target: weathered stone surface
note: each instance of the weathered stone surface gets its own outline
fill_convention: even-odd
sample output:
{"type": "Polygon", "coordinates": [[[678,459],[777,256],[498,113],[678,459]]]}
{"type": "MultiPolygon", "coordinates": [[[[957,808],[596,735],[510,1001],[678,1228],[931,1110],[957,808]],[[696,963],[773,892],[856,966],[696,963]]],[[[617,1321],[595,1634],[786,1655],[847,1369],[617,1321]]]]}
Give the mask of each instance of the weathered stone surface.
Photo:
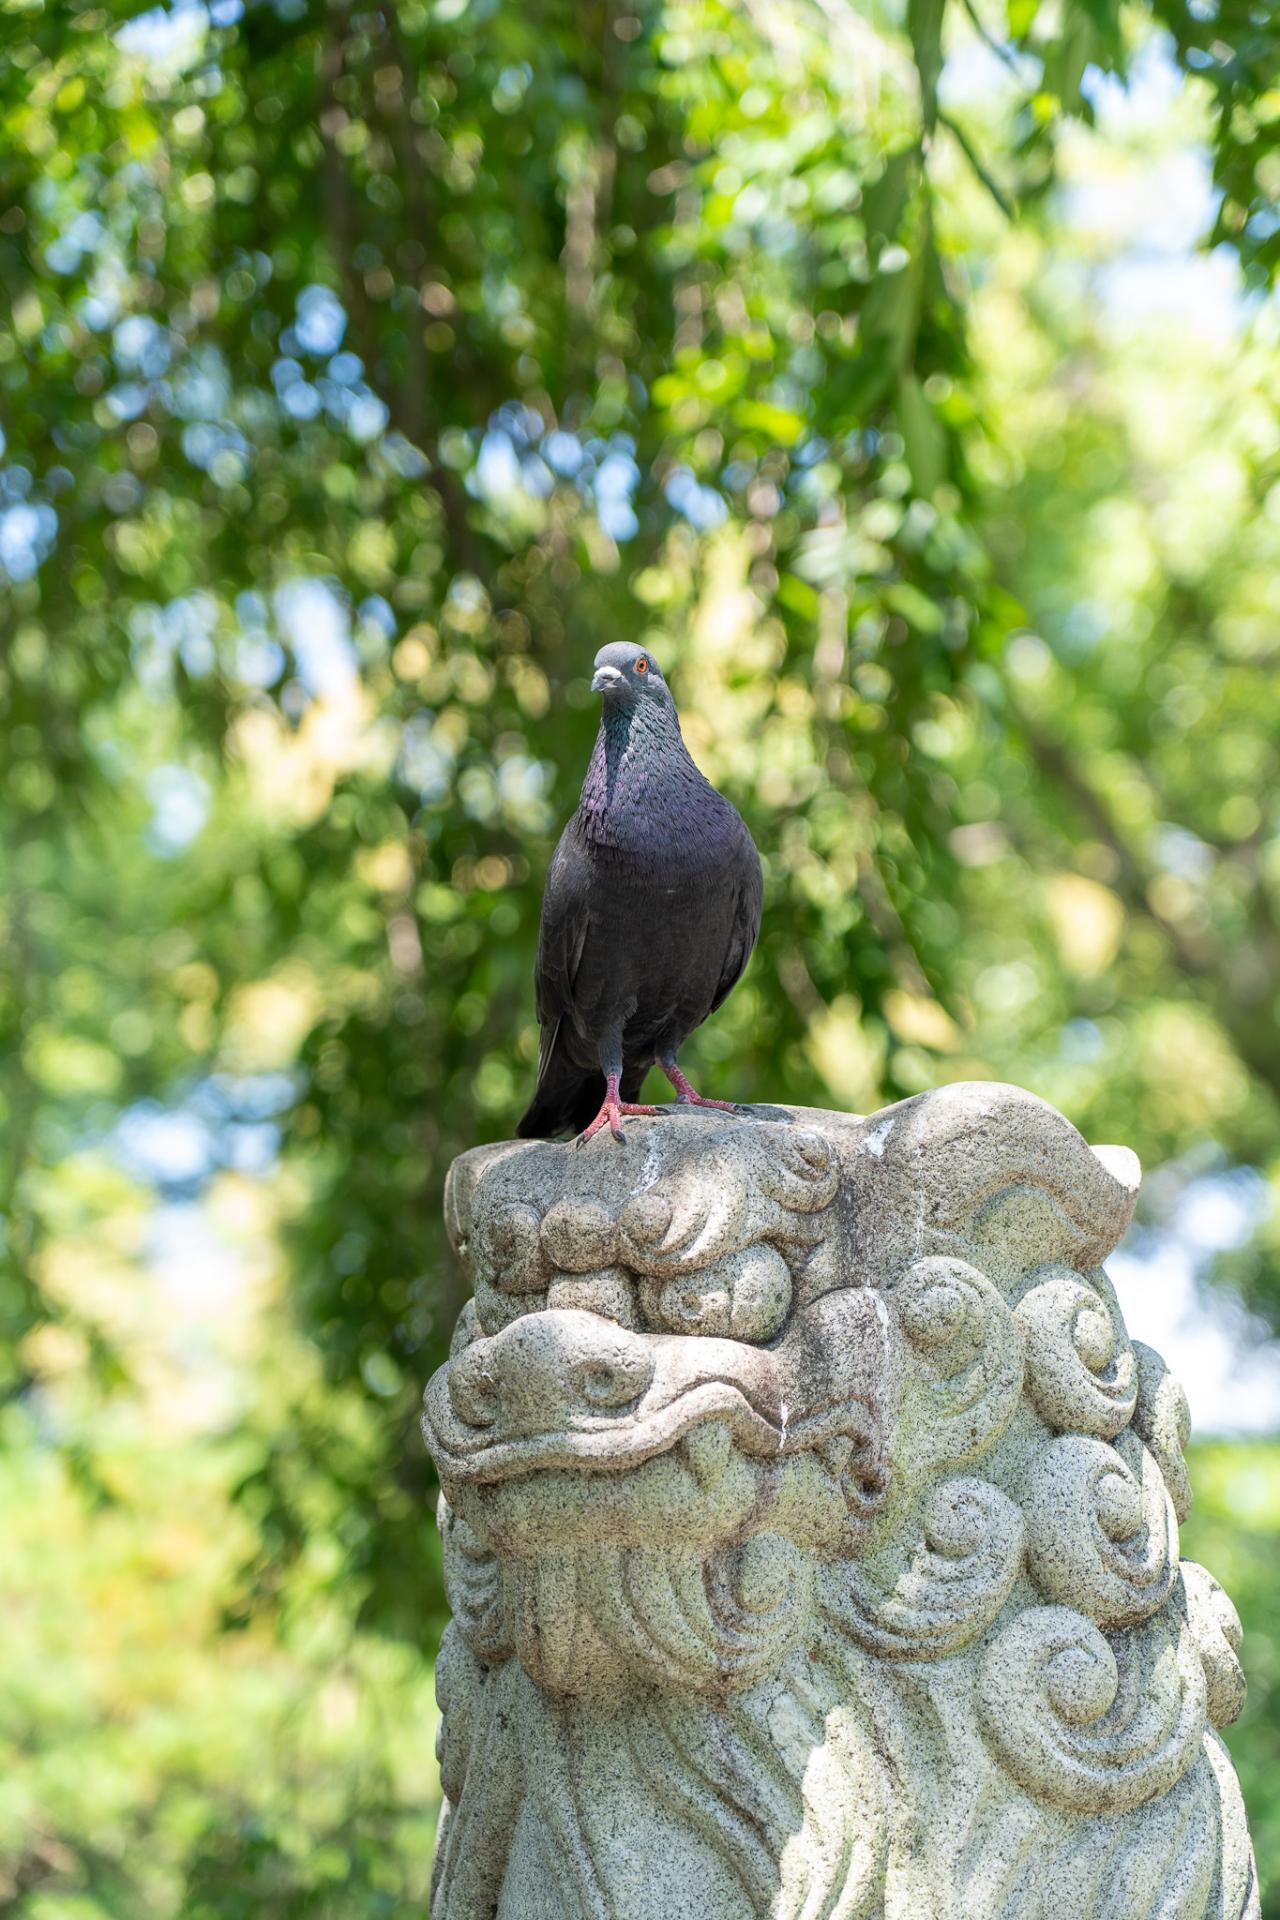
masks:
{"type": "Polygon", "coordinates": [[[1091,1149],[1059,1113],[1017,1089],[981,1084],[928,1093],[865,1120],[799,1108],[628,1121],[627,1145],[505,1144],[468,1153],[451,1170],[449,1231],[474,1287],[446,1364],[427,1387],[423,1425],[440,1473],[450,1624],[439,1661],[443,1811],[431,1920],[1244,1920],[1259,1911],[1244,1811],[1217,1727],[1240,1711],[1239,1620],[1211,1575],[1178,1557],[1178,1522],[1188,1512],[1186,1399],[1151,1349],[1131,1344],[1102,1265],[1132,1215],[1139,1169],[1124,1148],[1091,1149]]]}

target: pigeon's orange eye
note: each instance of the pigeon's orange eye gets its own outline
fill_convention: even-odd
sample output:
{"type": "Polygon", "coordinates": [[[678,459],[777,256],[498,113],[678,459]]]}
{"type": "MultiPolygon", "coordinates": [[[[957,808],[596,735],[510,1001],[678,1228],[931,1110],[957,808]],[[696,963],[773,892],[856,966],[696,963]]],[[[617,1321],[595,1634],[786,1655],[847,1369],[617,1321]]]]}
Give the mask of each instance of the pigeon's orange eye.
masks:
{"type": "Polygon", "coordinates": [[[649,664],[646,658],[641,657],[635,664],[635,669],[636,673],[641,674],[647,673],[649,669],[649,664]]]}

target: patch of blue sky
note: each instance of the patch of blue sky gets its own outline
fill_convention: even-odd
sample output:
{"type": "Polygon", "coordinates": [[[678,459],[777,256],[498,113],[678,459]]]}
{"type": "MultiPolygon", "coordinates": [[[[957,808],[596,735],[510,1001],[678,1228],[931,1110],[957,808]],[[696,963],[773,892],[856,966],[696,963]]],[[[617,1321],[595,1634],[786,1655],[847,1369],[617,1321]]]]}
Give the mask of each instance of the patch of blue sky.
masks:
{"type": "Polygon", "coordinates": [[[724,523],[729,512],[723,497],[714,489],[699,482],[690,469],[679,465],[668,475],[664,489],[668,502],[699,531],[710,531],[724,523]]]}
{"type": "Polygon", "coordinates": [[[344,308],[332,290],[320,284],[311,284],[304,288],[298,297],[293,333],[301,349],[312,356],[328,358],[336,353],[340,347],[346,330],[347,318],[344,308]]]}
{"type": "Polygon", "coordinates": [[[112,350],[117,365],[121,370],[151,380],[157,379],[167,371],[172,357],[172,344],[170,332],[149,315],[130,314],[118,322],[113,331],[112,350]]]}
{"type": "Polygon", "coordinates": [[[1218,203],[1207,150],[1197,144],[1142,155],[1142,166],[1126,171],[1119,180],[1111,170],[1072,179],[1061,193],[1061,208],[1069,224],[1116,247],[1131,248],[1144,255],[1185,255],[1198,246],[1212,225],[1218,203]]]}
{"type": "Polygon", "coordinates": [[[219,619],[218,601],[208,592],[199,591],[178,597],[162,606],[150,605],[137,608],[130,619],[135,668],[143,686],[162,693],[169,687],[174,659],[179,657],[188,673],[199,678],[211,671],[216,661],[215,635],[219,619]]]}
{"type": "Polygon", "coordinates": [[[358,658],[352,638],[350,612],[330,583],[315,577],[291,580],[277,589],[272,599],[276,620],[292,654],[299,682],[311,696],[331,700],[350,698],[358,681],[358,658]]]}
{"type": "Polygon", "coordinates": [[[269,1172],[278,1160],[281,1141],[280,1128],[268,1122],[231,1123],[225,1128],[220,1142],[223,1164],[233,1171],[259,1177],[269,1172]]]}
{"type": "Polygon", "coordinates": [[[266,689],[276,685],[285,671],[284,649],[264,632],[256,630],[246,630],[237,635],[233,643],[234,676],[243,686],[266,689]]]}
{"type": "Polygon", "coordinates": [[[188,419],[217,420],[225,416],[230,406],[232,394],[231,381],[225,362],[217,349],[204,343],[195,349],[175,376],[173,383],[173,407],[178,416],[188,419]]]}
{"type": "Polygon", "coordinates": [[[1091,1063],[1102,1057],[1106,1047],[1106,1037],[1096,1022],[1082,1017],[1067,1020],[1060,1032],[1058,1050],[1062,1059],[1072,1064],[1082,1065],[1091,1063]]]}
{"type": "Polygon", "coordinates": [[[487,499],[497,505],[509,499],[520,490],[520,466],[510,433],[502,429],[490,428],[483,437],[472,473],[475,488],[487,499]]]}
{"type": "Polygon", "coordinates": [[[590,483],[598,518],[603,531],[618,543],[633,538],[638,529],[638,520],[631,501],[640,481],[640,472],[633,456],[632,441],[619,435],[599,460],[590,483]]]}
{"type": "Polygon", "coordinates": [[[201,1080],[192,1091],[189,1104],[217,1124],[231,1117],[245,1122],[262,1120],[279,1115],[298,1097],[298,1082],[294,1075],[278,1071],[249,1074],[214,1073],[201,1080]]]}
{"type": "Polygon", "coordinates": [[[1236,254],[1224,246],[1184,258],[1122,258],[1098,269],[1094,282],[1112,328],[1129,334],[1145,332],[1154,325],[1170,326],[1225,347],[1238,338],[1250,315],[1261,303],[1261,295],[1247,294],[1236,254]]]}
{"type": "Polygon", "coordinates": [[[541,450],[544,458],[555,473],[566,478],[573,478],[583,466],[584,454],[578,436],[558,428],[549,432],[543,441],[541,450]]]}
{"type": "Polygon", "coordinates": [[[107,406],[116,421],[132,420],[138,418],[146,408],[151,397],[148,387],[140,381],[129,381],[118,384],[106,397],[107,406]]]}
{"type": "Polygon", "coordinates": [[[389,423],[390,415],[386,405],[371,389],[361,386],[352,391],[347,407],[345,424],[348,432],[358,443],[367,444],[379,439],[389,423]]]}
{"type": "Polygon", "coordinates": [[[44,259],[50,270],[57,274],[68,275],[79,270],[86,254],[94,253],[101,241],[104,230],[101,218],[91,211],[81,210],[72,217],[45,250],[44,259]]]}
{"type": "Polygon", "coordinates": [[[321,409],[322,398],[317,388],[309,382],[300,379],[286,387],[280,394],[280,403],[287,416],[296,421],[308,421],[316,418],[321,409]]]}
{"type": "Polygon", "coordinates": [[[137,1178],[159,1188],[193,1188],[206,1180],[218,1161],[214,1133],[200,1116],[184,1108],[168,1108],[155,1101],[141,1101],[125,1110],[116,1123],[113,1142],[116,1153],[128,1171],[137,1178]]]}
{"type": "Polygon", "coordinates": [[[188,461],[222,484],[228,484],[243,476],[249,462],[249,447],[244,435],[236,428],[225,423],[198,421],[185,426],[181,438],[182,450],[188,461]],[[228,465],[228,454],[233,464],[228,465]]]}
{"type": "Polygon", "coordinates": [[[529,446],[522,420],[510,409],[500,409],[481,439],[476,457],[466,481],[467,489],[499,510],[517,510],[531,501],[548,498],[554,486],[554,477],[545,462],[529,446]]]}
{"type": "Polygon", "coordinates": [[[46,503],[31,503],[23,500],[0,511],[0,569],[11,581],[18,582],[32,578],[55,544],[58,526],[57,513],[46,503]]]}
{"type": "Polygon", "coordinates": [[[544,460],[535,454],[526,454],[520,464],[520,474],[521,484],[526,492],[535,498],[544,499],[549,497],[554,489],[554,477],[544,460]]]}
{"type": "Polygon", "coordinates": [[[374,594],[366,597],[357,608],[357,635],[362,653],[367,653],[371,650],[379,656],[384,653],[388,642],[394,638],[399,628],[394,609],[382,595],[374,594]]]}
{"type": "Polygon", "coordinates": [[[1161,867],[1183,879],[1193,882],[1206,880],[1214,865],[1215,857],[1213,850],[1196,835],[1184,827],[1167,823],[1160,826],[1155,837],[1156,856],[1161,867]]]}
{"type": "Polygon", "coordinates": [[[496,770],[497,798],[504,813],[516,829],[528,832],[546,828],[550,823],[547,800],[552,778],[552,769],[545,763],[521,754],[516,754],[503,761],[496,770]]]}
{"type": "MultiPolygon", "coordinates": [[[[183,1315],[217,1320],[249,1282],[249,1273],[240,1252],[223,1238],[206,1208],[197,1202],[182,1200],[156,1207],[147,1222],[147,1262],[162,1292],[183,1315]]],[[[235,1416],[238,1384],[232,1371],[211,1353],[206,1330],[179,1323],[165,1328],[171,1351],[192,1373],[212,1377],[223,1388],[212,1404],[213,1424],[221,1424],[235,1416]]]]}
{"type": "Polygon", "coordinates": [[[391,432],[382,437],[375,450],[375,457],[378,463],[384,462],[401,477],[417,479],[422,478],[428,470],[428,464],[421,450],[412,445],[403,435],[397,432],[391,432]]]}
{"type": "Polygon", "coordinates": [[[396,633],[397,621],[393,608],[383,596],[374,594],[362,601],[358,610],[360,621],[375,625],[380,628],[386,638],[390,638],[396,633]]]}
{"type": "Polygon", "coordinates": [[[451,788],[455,754],[447,739],[436,737],[435,716],[427,711],[412,717],[403,727],[398,762],[398,776],[411,788],[417,791],[424,804],[440,803],[451,788]]]}
{"type": "Polygon", "coordinates": [[[1162,125],[1182,94],[1185,84],[1176,62],[1171,41],[1163,32],[1152,33],[1136,50],[1125,78],[1090,63],[1081,78],[1081,91],[1094,110],[1099,126],[1104,133],[1120,136],[1149,132],[1162,125]]]}
{"type": "Polygon", "coordinates": [[[174,858],[186,850],[198,837],[208,820],[211,802],[211,793],[207,782],[191,769],[175,764],[166,764],[153,770],[146,779],[146,791],[153,813],[146,829],[146,839],[151,850],[163,858],[174,858]]]}
{"type": "Polygon", "coordinates": [[[114,37],[117,48],[126,55],[140,60],[159,73],[181,71],[193,63],[202,51],[210,22],[209,10],[200,0],[175,0],[172,6],[157,6],[135,16],[117,30],[114,37]]]}
{"type": "Polygon", "coordinates": [[[596,507],[597,517],[602,530],[614,541],[621,544],[633,538],[638,530],[638,518],[628,499],[606,497],[597,500],[596,507]]]}
{"type": "Polygon", "coordinates": [[[1162,1221],[1133,1230],[1108,1264],[1130,1335],[1156,1348],[1187,1390],[1194,1428],[1200,1435],[1274,1432],[1280,1428],[1280,1342],[1265,1335],[1240,1301],[1217,1286],[1211,1292],[1203,1283],[1215,1255],[1247,1244],[1272,1204],[1267,1183],[1253,1168],[1233,1168],[1192,1178],[1162,1221]]]}
{"type": "Polygon", "coordinates": [[[213,1074],[196,1083],[182,1102],[168,1107],[155,1100],[141,1100],[120,1114],[111,1136],[111,1148],[122,1165],[137,1179],[171,1200],[178,1194],[195,1196],[221,1168],[265,1178],[278,1161],[281,1139],[279,1117],[298,1095],[295,1078],[282,1072],[253,1075],[213,1074]]]}

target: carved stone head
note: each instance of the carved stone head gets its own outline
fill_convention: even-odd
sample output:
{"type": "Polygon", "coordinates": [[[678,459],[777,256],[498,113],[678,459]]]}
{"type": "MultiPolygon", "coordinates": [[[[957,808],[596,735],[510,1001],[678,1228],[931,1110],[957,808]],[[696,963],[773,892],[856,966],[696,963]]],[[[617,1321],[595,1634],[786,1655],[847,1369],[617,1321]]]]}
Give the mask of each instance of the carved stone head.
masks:
{"type": "Polygon", "coordinates": [[[1195,1831],[1200,1853],[1182,1905],[1141,1891],[1124,1915],[1233,1920],[1251,1910],[1249,1849],[1228,1764],[1205,1726],[1239,1711],[1238,1624],[1220,1588],[1178,1559],[1177,1524],[1187,1506],[1185,1401],[1154,1353],[1130,1344],[1102,1264],[1132,1215],[1139,1169],[1125,1149],[1091,1149],[1052,1108],[1011,1088],[972,1084],[921,1096],[868,1119],[776,1108],[742,1120],[697,1112],[629,1123],[626,1146],[501,1145],[467,1154],[451,1169],[447,1224],[475,1295],[425,1396],[424,1431],[441,1476],[446,1582],[455,1620],[441,1657],[442,1770],[449,1807],[431,1910],[438,1920],[767,1915],[1025,1920],[1109,1914],[1100,1862],[1138,1846],[1151,1887],[1170,1885],[1195,1831]],[[1098,1873],[1096,1890],[1056,1907],[1041,1884],[1054,1848],[1065,1873],[1098,1873]]]}

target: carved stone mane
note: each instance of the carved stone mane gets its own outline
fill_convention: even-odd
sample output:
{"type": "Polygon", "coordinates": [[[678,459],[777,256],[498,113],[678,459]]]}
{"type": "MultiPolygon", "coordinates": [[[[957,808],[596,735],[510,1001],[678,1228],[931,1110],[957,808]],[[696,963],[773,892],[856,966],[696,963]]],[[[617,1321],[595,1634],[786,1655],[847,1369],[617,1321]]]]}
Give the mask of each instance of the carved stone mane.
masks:
{"type": "Polygon", "coordinates": [[[433,1879],[432,1920],[1253,1920],[1260,1910],[1246,1824],[1234,1772],[1215,1730],[1240,1711],[1239,1619],[1210,1574],[1178,1557],[1178,1524],[1188,1511],[1186,1398],[1154,1352],[1130,1341],[1102,1265],[1132,1216],[1139,1167],[1127,1149],[1090,1147],[1052,1107],[1010,1087],[975,1083],[924,1094],[864,1120],[807,1109],[760,1109],[744,1120],[697,1113],[629,1123],[626,1148],[535,1143],[477,1149],[454,1164],[447,1194],[448,1228],[475,1292],[425,1400],[424,1433],[439,1470],[450,1624],[440,1655],[442,1822],[433,1879]]]}

